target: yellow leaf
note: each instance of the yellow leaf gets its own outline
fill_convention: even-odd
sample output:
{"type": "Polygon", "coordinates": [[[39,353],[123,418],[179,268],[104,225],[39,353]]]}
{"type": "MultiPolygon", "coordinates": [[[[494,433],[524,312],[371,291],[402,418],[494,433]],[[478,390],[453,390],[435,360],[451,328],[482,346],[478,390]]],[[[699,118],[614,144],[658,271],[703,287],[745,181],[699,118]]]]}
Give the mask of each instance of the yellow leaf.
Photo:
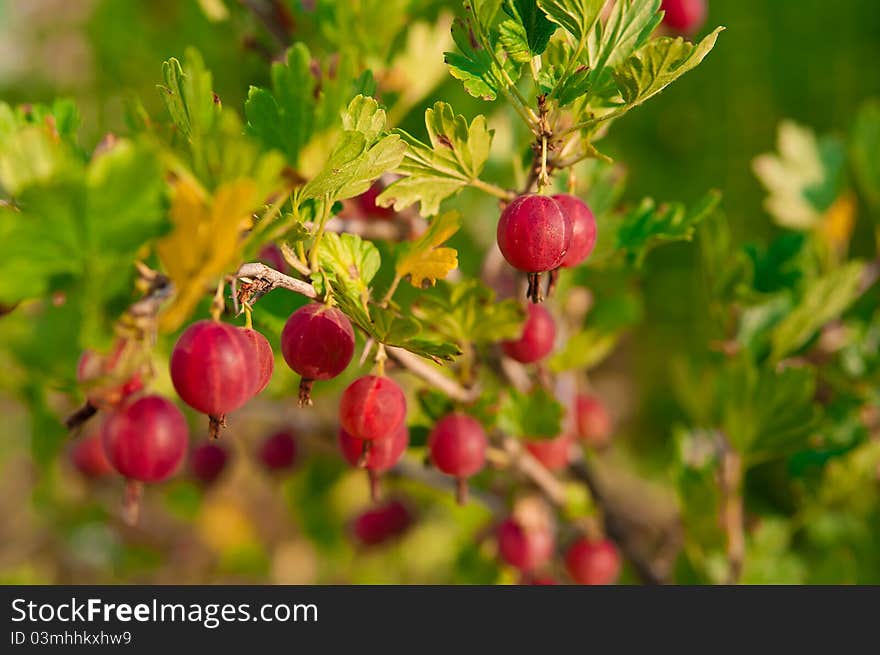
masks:
{"type": "Polygon", "coordinates": [[[218,279],[237,263],[243,243],[242,235],[252,222],[251,211],[259,202],[256,184],[251,179],[241,179],[221,185],[211,197],[190,180],[180,179],[174,185],[170,215],[174,227],[172,233],[158,242],[157,249],[164,268],[174,284],[176,292],[172,301],[160,317],[160,330],[174,331],[188,318],[201,298],[215,287],[218,279]]]}
{"type": "Polygon", "coordinates": [[[851,238],[855,224],[857,205],[852,195],[848,194],[840,197],[827,210],[819,227],[822,234],[829,245],[836,251],[845,249],[851,238]]]}
{"type": "Polygon", "coordinates": [[[413,286],[422,287],[426,279],[431,286],[439,279],[445,278],[447,274],[458,266],[457,251],[448,247],[440,247],[444,242],[457,232],[460,226],[460,214],[454,211],[441,215],[434,219],[423,235],[406,246],[401,253],[396,265],[396,272],[400,279],[408,275],[413,286]]]}

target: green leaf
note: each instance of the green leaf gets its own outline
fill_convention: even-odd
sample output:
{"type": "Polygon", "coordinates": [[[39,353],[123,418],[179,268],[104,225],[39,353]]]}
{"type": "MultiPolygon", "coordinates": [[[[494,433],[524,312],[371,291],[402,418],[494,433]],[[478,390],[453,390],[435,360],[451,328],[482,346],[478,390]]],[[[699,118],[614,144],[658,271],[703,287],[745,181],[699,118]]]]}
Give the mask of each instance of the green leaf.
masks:
{"type": "Polygon", "coordinates": [[[618,0],[614,4],[602,30],[596,30],[590,34],[589,51],[589,66],[600,73],[606,68],[614,69],[637,49],[646,42],[661,20],[660,10],[661,0],[618,0]]]}
{"type": "Polygon", "coordinates": [[[471,279],[454,284],[439,282],[435,288],[420,295],[412,310],[415,315],[439,334],[463,347],[467,344],[490,344],[502,339],[514,339],[521,335],[524,313],[519,303],[510,299],[497,303],[493,291],[476,280],[471,279]]]}
{"type": "Polygon", "coordinates": [[[708,194],[693,208],[687,209],[681,204],[664,205],[657,207],[652,199],[645,199],[639,206],[628,213],[618,227],[617,238],[617,247],[626,253],[630,261],[640,264],[651,247],[659,242],[682,240],[690,240],[697,225],[714,211],[720,201],[720,194],[714,190],[708,194]]]}
{"type": "Polygon", "coordinates": [[[460,227],[460,215],[456,210],[434,218],[425,232],[416,240],[402,245],[396,261],[396,272],[400,279],[409,275],[411,284],[420,289],[426,281],[433,286],[438,279],[442,279],[458,266],[457,251],[448,247],[441,247],[460,227]]]}
{"type": "Polygon", "coordinates": [[[715,45],[718,35],[724,28],[719,27],[706,37],[696,46],[680,38],[661,37],[651,40],[620,65],[613,73],[623,100],[630,108],[639,105],[660,92],[682,75],[698,66],[715,45]]]}
{"type": "Polygon", "coordinates": [[[550,22],[535,0],[507,0],[503,9],[510,15],[517,19],[517,23],[522,27],[522,32],[526,38],[525,44],[530,55],[526,60],[527,62],[531,57],[541,55],[547,47],[549,40],[556,28],[554,24],[550,22]]]}
{"type": "Polygon", "coordinates": [[[184,66],[174,57],[163,63],[163,76],[165,84],[159,86],[163,100],[174,123],[185,138],[191,142],[197,142],[200,137],[210,131],[220,107],[216,101],[212,88],[213,83],[211,73],[206,69],[200,53],[195,48],[188,48],[185,53],[184,66]]]}
{"type": "Polygon", "coordinates": [[[373,323],[369,332],[377,340],[389,346],[396,346],[440,363],[444,360],[450,361],[462,351],[454,344],[441,341],[425,333],[424,326],[416,318],[374,305],[370,308],[373,323]]]}
{"type": "Polygon", "coordinates": [[[405,177],[389,185],[377,198],[377,203],[382,206],[392,206],[399,211],[415,203],[420,203],[420,212],[427,216],[438,213],[441,202],[478,178],[488,158],[493,135],[484,116],[479,115],[469,124],[464,116],[455,114],[451,106],[444,102],[437,102],[425,112],[425,121],[430,143],[426,144],[399,129],[398,131],[408,147],[402,163],[396,171],[405,177]]]}
{"type": "Polygon", "coordinates": [[[311,54],[305,45],[297,43],[288,50],[284,62],[274,62],[271,71],[272,91],[255,87],[250,88],[245,108],[249,131],[259,137],[268,148],[276,148],[283,151],[288,161],[294,166],[298,164],[300,152],[312,136],[315,119],[315,93],[316,81],[311,69],[311,54]]]}
{"type": "Polygon", "coordinates": [[[745,456],[747,465],[783,455],[805,446],[817,424],[819,412],[813,403],[816,386],[816,375],[812,368],[787,367],[780,371],[764,368],[758,369],[745,356],[731,362],[724,371],[719,397],[723,399],[722,424],[726,436],[734,447],[745,456]]]}
{"type": "Polygon", "coordinates": [[[372,330],[370,317],[367,306],[370,296],[370,283],[381,265],[381,257],[378,250],[372,243],[352,234],[337,234],[328,232],[323,235],[319,250],[319,263],[320,271],[312,274],[312,279],[320,289],[326,292],[328,285],[336,303],[355,323],[368,332],[372,330]]]}
{"type": "Polygon", "coordinates": [[[452,32],[453,39],[461,53],[449,52],[444,53],[445,62],[449,69],[451,75],[462,82],[466,90],[470,95],[488,101],[494,101],[503,85],[499,72],[492,60],[491,56],[477,39],[475,29],[469,17],[465,20],[458,18],[453,21],[452,32]]]}
{"type": "Polygon", "coordinates": [[[561,404],[546,389],[540,388],[532,392],[524,393],[512,388],[501,400],[497,417],[497,427],[508,435],[517,438],[556,438],[562,430],[562,421],[564,410],[561,404]]]}
{"type": "Polygon", "coordinates": [[[506,20],[499,27],[499,40],[512,60],[519,63],[529,63],[533,55],[530,49],[526,32],[522,24],[513,20],[506,20]]]}
{"type": "Polygon", "coordinates": [[[555,372],[559,372],[579,369],[588,370],[594,367],[606,358],[618,343],[619,335],[592,329],[587,329],[575,334],[568,339],[563,349],[555,353],[548,362],[550,369],[555,372]]]}
{"type": "Polygon", "coordinates": [[[782,322],[774,330],[772,336],[772,358],[777,361],[802,347],[826,323],[839,317],[860,295],[864,264],[858,261],[852,261],[822,277],[815,280],[807,287],[800,302],[782,322]]]}
{"type": "Polygon", "coordinates": [[[95,295],[90,298],[98,306],[117,293],[128,280],[126,273],[138,249],[151,239],[161,234],[167,226],[162,205],[164,190],[162,171],[155,152],[148,147],[120,139],[113,148],[92,160],[87,168],[69,166],[63,178],[45,182],[31,181],[30,185],[20,190],[17,200],[19,211],[7,206],[0,209],[0,300],[7,302],[43,295],[50,291],[65,288],[71,281],[84,283],[95,295]]]}
{"type": "Polygon", "coordinates": [[[874,100],[867,103],[860,109],[851,133],[849,144],[850,158],[853,170],[860,189],[866,198],[876,210],[880,210],[880,101],[874,100]]]}
{"type": "Polygon", "coordinates": [[[385,112],[374,99],[358,95],[352,100],[343,119],[344,131],[323,168],[302,190],[301,198],[324,198],[333,201],[353,197],[367,191],[373,182],[384,173],[399,166],[406,150],[406,145],[397,134],[382,136],[386,118],[385,112]]]}
{"type": "Polygon", "coordinates": [[[585,39],[592,31],[600,17],[602,9],[606,3],[606,0],[538,0],[537,4],[544,12],[549,20],[560,26],[568,32],[579,42],[585,39]]]}

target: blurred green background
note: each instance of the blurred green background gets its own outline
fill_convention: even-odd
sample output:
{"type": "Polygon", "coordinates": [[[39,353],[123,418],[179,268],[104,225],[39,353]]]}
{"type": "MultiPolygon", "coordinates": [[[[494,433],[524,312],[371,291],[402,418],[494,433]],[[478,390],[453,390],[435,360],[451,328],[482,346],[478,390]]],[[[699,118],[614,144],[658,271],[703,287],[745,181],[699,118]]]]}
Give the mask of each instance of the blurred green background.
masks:
{"type": "MultiPolygon", "coordinates": [[[[765,242],[775,230],[762,207],[764,193],[750,169],[754,156],[773,149],[779,119],[790,118],[821,133],[847,130],[861,101],[880,94],[880,2],[869,0],[711,0],[707,26],[727,26],[706,62],[651,102],[620,120],[600,148],[625,165],[629,173],[628,200],[651,196],[660,201],[695,201],[711,187],[723,191],[723,209],[739,242],[765,242]]],[[[129,92],[140,96],[152,116],[164,115],[156,89],[162,61],[193,45],[202,51],[223,103],[240,111],[249,85],[267,85],[266,50],[277,51],[278,44],[253,15],[234,0],[0,0],[0,96],[9,103],[46,101],[62,95],[75,99],[83,116],[82,142],[91,147],[107,131],[124,131],[124,99],[129,92]]],[[[694,341],[705,342],[712,332],[693,246],[680,243],[652,252],[644,270],[645,322],[627,338],[623,350],[602,369],[611,380],[621,368],[637,390],[639,409],[625,425],[630,446],[655,445],[661,466],[678,410],[670,393],[668,352],[685,352],[694,341]]],[[[486,105],[464,94],[460,84],[447,76],[433,92],[401,119],[400,125],[419,132],[423,108],[436,98],[443,98],[468,117],[487,110],[486,105]]],[[[305,542],[294,539],[276,554],[272,567],[257,555],[258,564],[240,569],[258,577],[271,568],[284,570],[284,556],[296,561],[315,557],[305,542]]],[[[29,557],[13,549],[1,550],[0,571],[12,580],[44,580],[52,575],[19,567],[29,557]]],[[[305,25],[293,25],[292,38],[307,40],[315,51],[333,52],[333,42],[305,25]]],[[[212,523],[233,525],[237,518],[221,507],[202,529],[212,535],[212,523]]],[[[92,533],[75,532],[84,550],[109,537],[98,528],[92,533]]],[[[399,579],[424,580],[430,561],[417,571],[399,573],[399,579]]],[[[183,486],[174,502],[182,515],[187,513],[187,491],[183,486]]],[[[285,483],[289,487],[320,483],[320,466],[309,479],[285,483]]],[[[425,1],[426,15],[458,3],[425,1]]],[[[149,548],[126,551],[126,558],[154,558],[149,548]]],[[[418,544],[436,540],[443,532],[430,526],[418,544]]],[[[316,574],[271,579],[299,581],[327,580],[316,574]]],[[[8,409],[12,418],[3,431],[16,436],[16,411],[8,409]]],[[[385,579],[380,562],[374,579],[368,566],[362,580],[385,579]]],[[[8,543],[10,526],[6,519],[0,538],[8,543]]],[[[373,3],[391,12],[400,2],[373,3]]],[[[252,534],[236,537],[251,546],[252,534]]],[[[467,518],[459,517],[463,536],[467,518]]],[[[237,555],[248,560],[246,547],[237,555]]],[[[304,520],[316,519],[313,511],[304,520]]]]}

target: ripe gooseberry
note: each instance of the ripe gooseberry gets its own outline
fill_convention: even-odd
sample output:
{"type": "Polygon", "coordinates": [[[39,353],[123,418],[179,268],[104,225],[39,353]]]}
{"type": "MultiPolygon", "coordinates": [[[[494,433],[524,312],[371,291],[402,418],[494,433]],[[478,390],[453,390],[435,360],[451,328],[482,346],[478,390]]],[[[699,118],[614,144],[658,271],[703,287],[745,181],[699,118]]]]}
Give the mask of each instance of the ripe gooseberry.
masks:
{"type": "Polygon", "coordinates": [[[581,264],[591,253],[595,245],[597,236],[597,228],[594,216],[589,207],[579,198],[565,193],[553,196],[571,223],[571,240],[570,245],[561,264],[562,267],[570,268],[581,264]]]}
{"type": "Polygon", "coordinates": [[[581,538],[574,542],[569,548],[566,554],[566,566],[570,576],[576,584],[589,585],[606,585],[614,583],[619,575],[621,567],[620,557],[616,547],[612,542],[606,539],[595,541],[585,538],[581,538]]]}
{"type": "Polygon", "coordinates": [[[540,440],[529,440],[523,444],[529,453],[549,470],[556,471],[567,468],[571,461],[573,451],[574,439],[569,433],[552,439],[540,440]]]}
{"type": "Polygon", "coordinates": [[[107,409],[122,402],[127,397],[143,388],[143,383],[139,372],[132,367],[126,352],[128,341],[119,338],[108,355],[103,355],[91,350],[83,351],[77,366],[77,382],[84,386],[88,403],[94,407],[107,409]]]}
{"type": "Polygon", "coordinates": [[[544,526],[527,527],[522,525],[514,518],[508,518],[501,523],[496,530],[496,534],[500,556],[508,564],[518,569],[524,573],[529,573],[541,567],[552,558],[555,544],[552,532],[544,526]]]}
{"type": "Polygon", "coordinates": [[[298,448],[296,440],[291,432],[282,430],[271,435],[264,440],[259,449],[259,458],[265,468],[271,471],[279,471],[293,468],[296,464],[298,457],[298,448]]]}
{"type": "Polygon", "coordinates": [[[572,229],[571,222],[558,203],[551,197],[539,195],[524,195],[518,197],[505,208],[499,220],[496,233],[498,245],[504,257],[514,268],[529,273],[529,297],[534,302],[540,302],[539,273],[556,269],[561,265],[571,243],[572,229]]]}
{"type": "Polygon", "coordinates": [[[190,457],[190,470],[194,478],[203,485],[209,485],[215,482],[225,469],[228,461],[229,456],[225,447],[214,441],[210,441],[201,444],[192,450],[190,457]]]}
{"type": "Polygon", "coordinates": [[[393,436],[406,417],[406,400],[403,392],[397,383],[388,377],[372,375],[367,375],[354,380],[344,391],[340,399],[339,410],[340,425],[353,437],[367,441],[379,440],[393,436]]]}
{"type": "Polygon", "coordinates": [[[116,470],[127,478],[143,482],[158,482],[167,478],[175,471],[185,455],[188,439],[188,429],[182,412],[170,401],[160,396],[150,395],[127,402],[107,417],[102,429],[102,441],[106,455],[116,470]]]}
{"type": "Polygon", "coordinates": [[[78,438],[71,446],[68,452],[71,463],[85,477],[91,479],[97,479],[109,476],[116,472],[105,453],[100,430],[86,436],[78,438]]]}
{"type": "Polygon", "coordinates": [[[195,409],[208,415],[211,419],[211,435],[216,436],[219,427],[225,423],[225,415],[239,408],[249,400],[258,386],[261,376],[253,341],[245,336],[242,330],[234,326],[211,320],[202,320],[191,325],[182,333],[173,350],[170,361],[171,378],[175,389],[182,400],[195,409]]]}
{"type": "Polygon", "coordinates": [[[432,462],[440,471],[456,478],[457,484],[457,499],[460,504],[465,504],[467,497],[467,478],[480,471],[484,466],[487,441],[482,425],[471,416],[461,413],[453,413],[444,417],[437,422],[429,435],[428,446],[432,462]]]}
{"type": "Polygon", "coordinates": [[[661,8],[664,12],[663,23],[673,31],[681,34],[690,35],[696,33],[705,22],[707,14],[707,5],[706,0],[663,0],[661,8]]]}
{"type": "Polygon", "coordinates": [[[363,512],[353,521],[353,532],[356,539],[361,543],[368,546],[377,545],[397,537],[405,532],[412,522],[412,516],[407,506],[399,500],[393,500],[383,505],[363,512]]]}
{"type": "Polygon", "coordinates": [[[545,307],[529,303],[527,310],[527,316],[523,326],[521,336],[515,340],[502,342],[502,349],[506,355],[521,363],[533,363],[546,357],[553,349],[556,333],[555,323],[553,317],[545,307]]]}
{"type": "Polygon", "coordinates": [[[347,316],[337,308],[318,303],[309,303],[296,311],[288,318],[281,335],[281,348],[285,361],[292,370],[302,376],[299,393],[299,400],[301,405],[311,404],[310,393],[313,381],[330,379],[340,374],[350,363],[354,350],[355,340],[353,328],[347,316]]]}
{"type": "Polygon", "coordinates": [[[254,397],[263,391],[270,381],[274,371],[274,355],[271,346],[265,336],[253,329],[243,327],[240,331],[241,335],[249,342],[253,350],[253,363],[252,367],[255,374],[255,388],[253,389],[250,397],[254,397]]]}
{"type": "Polygon", "coordinates": [[[370,218],[384,220],[390,220],[395,216],[395,212],[393,208],[389,207],[382,207],[376,204],[376,199],[380,193],[384,190],[384,186],[382,182],[377,180],[369,189],[355,198],[358,208],[358,215],[364,218],[370,218]]]}
{"type": "Polygon", "coordinates": [[[576,420],[578,436],[580,440],[596,448],[600,448],[608,445],[612,434],[612,421],[604,403],[597,396],[586,394],[579,394],[576,399],[576,420]]]}
{"type": "Polygon", "coordinates": [[[338,443],[343,456],[351,465],[365,468],[368,472],[371,495],[375,501],[379,496],[378,479],[380,474],[392,468],[401,458],[409,443],[409,430],[403,421],[390,439],[380,439],[370,443],[353,437],[341,427],[338,433],[338,443]]]}

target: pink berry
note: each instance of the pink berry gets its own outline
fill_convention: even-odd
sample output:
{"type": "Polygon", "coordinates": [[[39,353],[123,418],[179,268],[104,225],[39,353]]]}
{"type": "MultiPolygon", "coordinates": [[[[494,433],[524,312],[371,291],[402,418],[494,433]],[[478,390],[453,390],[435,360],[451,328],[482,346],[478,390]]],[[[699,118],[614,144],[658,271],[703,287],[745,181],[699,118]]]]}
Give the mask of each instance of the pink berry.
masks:
{"type": "Polygon", "coordinates": [[[428,446],[432,462],[440,471],[456,478],[458,482],[457,494],[460,503],[464,503],[467,495],[466,479],[481,470],[484,466],[487,443],[487,439],[481,424],[471,416],[460,413],[453,413],[439,420],[431,431],[428,442],[428,446]]]}
{"type": "Polygon", "coordinates": [[[159,396],[144,396],[121,406],[106,419],[102,432],[103,446],[108,458],[118,472],[127,478],[143,482],[158,482],[167,478],[177,469],[185,454],[188,441],[188,429],[183,414],[171,401],[159,396]]]}
{"type": "Polygon", "coordinates": [[[502,348],[506,355],[522,363],[532,363],[540,360],[547,356],[553,349],[556,333],[555,323],[553,317],[543,305],[529,304],[527,310],[527,315],[520,338],[516,340],[502,342],[502,348]]]}
{"type": "Polygon", "coordinates": [[[555,545],[552,533],[544,527],[528,529],[512,518],[508,518],[499,525],[496,532],[500,556],[508,564],[525,573],[532,572],[547,563],[552,557],[555,545]]]}
{"type": "Polygon", "coordinates": [[[378,440],[393,436],[406,417],[406,400],[403,392],[396,382],[384,376],[369,375],[358,378],[345,389],[340,400],[339,415],[341,426],[353,437],[364,440],[378,440]]]}
{"type": "Polygon", "coordinates": [[[360,216],[367,218],[383,220],[391,220],[395,215],[394,209],[389,207],[382,207],[376,204],[376,199],[380,193],[384,190],[384,186],[381,181],[376,181],[368,190],[356,198],[360,216]]]}
{"type": "Polygon", "coordinates": [[[573,452],[574,440],[571,435],[563,435],[553,439],[543,440],[534,440],[526,441],[524,445],[527,451],[536,459],[548,469],[552,471],[557,471],[567,468],[571,460],[573,452]]]}
{"type": "Polygon", "coordinates": [[[273,242],[262,247],[258,254],[258,259],[269,266],[281,272],[286,273],[289,268],[283,256],[279,247],[273,242]]]}
{"type": "Polygon", "coordinates": [[[612,425],[611,418],[603,402],[596,396],[584,394],[578,394],[576,401],[576,419],[579,439],[597,448],[606,446],[609,442],[612,434],[612,425]]]}
{"type": "Polygon", "coordinates": [[[87,399],[93,407],[108,409],[116,405],[143,388],[143,383],[140,375],[137,371],[131,372],[120,380],[120,367],[127,344],[127,340],[119,339],[109,354],[103,355],[90,350],[84,351],[78,363],[77,370],[77,381],[87,388],[87,399]]]}
{"type": "Polygon", "coordinates": [[[271,347],[266,337],[256,330],[243,328],[240,332],[241,336],[249,343],[252,349],[249,369],[253,369],[255,387],[252,391],[251,397],[255,396],[263,391],[270,381],[274,371],[274,355],[271,347]]]}
{"type": "Polygon", "coordinates": [[[226,448],[214,440],[201,444],[192,450],[190,457],[190,469],[193,476],[197,481],[205,485],[210,485],[220,476],[226,467],[229,456],[226,448]]]}
{"type": "Polygon", "coordinates": [[[266,438],[261,445],[259,452],[259,459],[267,470],[274,471],[290,469],[296,465],[298,457],[298,445],[293,435],[288,431],[280,431],[266,438]]]}
{"type": "Polygon", "coordinates": [[[338,441],[340,449],[345,459],[353,466],[361,465],[368,470],[377,473],[385,472],[394,466],[401,458],[409,443],[409,432],[406,423],[402,423],[391,438],[374,440],[366,451],[366,456],[364,458],[365,442],[352,436],[341,427],[338,433],[338,441]]]}
{"type": "Polygon", "coordinates": [[[72,463],[82,475],[90,479],[100,479],[116,472],[105,453],[100,431],[76,439],[69,450],[69,456],[72,463]]]}
{"type": "Polygon", "coordinates": [[[517,198],[504,209],[497,225],[497,239],[499,247],[506,260],[516,269],[527,272],[535,273],[553,270],[561,265],[571,242],[572,232],[571,223],[556,201],[549,197],[540,195],[525,195],[517,198]]]}
{"type": "Polygon", "coordinates": [[[565,194],[560,194],[553,197],[570,220],[572,229],[570,245],[561,265],[567,268],[574,267],[582,263],[592,252],[596,242],[597,234],[597,228],[595,219],[591,210],[582,200],[574,196],[565,194]]]}
{"type": "Polygon", "coordinates": [[[363,512],[355,520],[353,526],[354,535],[359,542],[365,545],[377,545],[397,537],[405,532],[412,522],[412,516],[406,505],[399,501],[393,500],[381,506],[363,512]]]}
{"type": "Polygon", "coordinates": [[[695,34],[703,25],[707,16],[707,5],[706,0],[663,0],[661,8],[665,12],[663,22],[672,31],[687,35],[695,34]]]}
{"type": "Polygon", "coordinates": [[[312,380],[329,380],[339,375],[350,363],[354,351],[355,341],[354,331],[346,315],[338,309],[319,303],[310,303],[297,310],[288,318],[281,335],[281,348],[285,361],[292,370],[302,376],[300,391],[300,400],[302,404],[308,404],[312,380]]]}
{"type": "Polygon", "coordinates": [[[260,377],[256,374],[255,355],[252,342],[246,339],[239,328],[215,321],[203,320],[189,326],[179,338],[172,352],[170,363],[171,378],[176,391],[182,400],[195,409],[213,417],[221,417],[245,404],[251,397],[260,377]]]}
{"type": "Polygon", "coordinates": [[[566,556],[566,566],[570,576],[576,584],[589,585],[606,585],[614,583],[618,578],[621,567],[620,557],[614,544],[608,540],[594,541],[585,538],[581,538],[573,543],[568,550],[566,556]]]}

